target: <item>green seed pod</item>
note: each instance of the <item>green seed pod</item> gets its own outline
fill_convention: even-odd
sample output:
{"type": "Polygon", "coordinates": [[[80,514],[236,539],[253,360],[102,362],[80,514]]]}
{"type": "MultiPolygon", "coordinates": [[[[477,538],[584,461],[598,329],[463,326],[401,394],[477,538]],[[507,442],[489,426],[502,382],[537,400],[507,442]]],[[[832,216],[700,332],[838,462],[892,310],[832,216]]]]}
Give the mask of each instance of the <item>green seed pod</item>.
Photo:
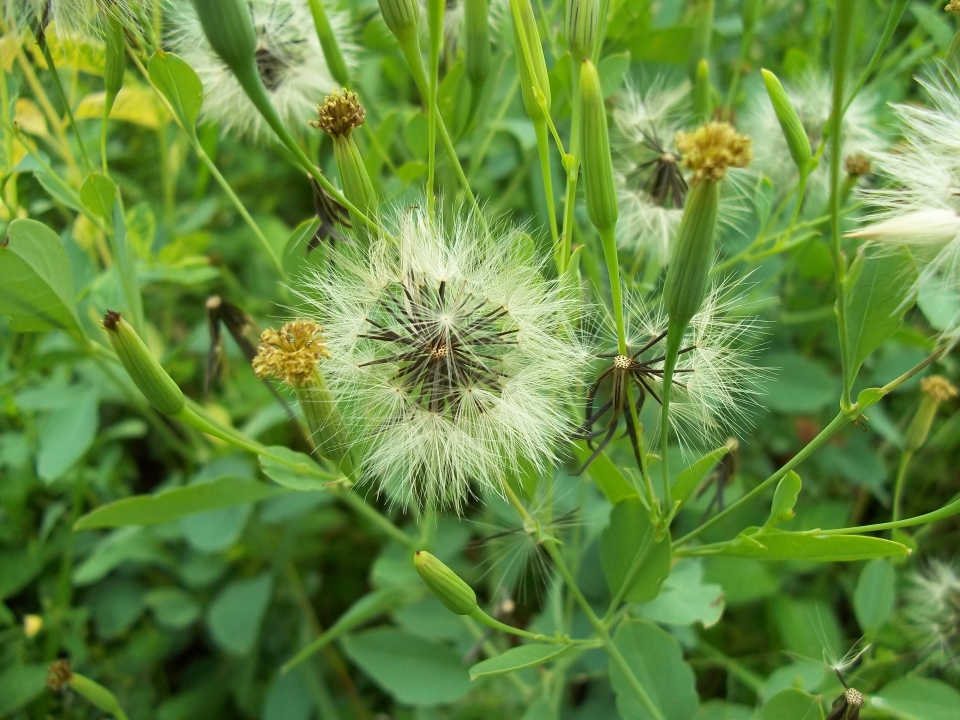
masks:
{"type": "Polygon", "coordinates": [[[801,175],[805,176],[809,172],[812,156],[809,140],[798,115],[777,77],[770,71],[762,68],[761,73],[770,99],[787,143],[791,156],[801,175]]]}
{"type": "Polygon", "coordinates": [[[105,95],[104,118],[108,117],[117,96],[122,86],[125,62],[124,34],[123,27],[119,21],[111,15],[107,22],[105,38],[105,70],[104,77],[105,95]]]}
{"type": "Polygon", "coordinates": [[[669,266],[664,290],[671,331],[681,335],[700,306],[706,291],[708,276],[714,257],[714,238],[716,229],[720,194],[719,183],[707,180],[693,184],[687,198],[683,215],[669,266]]]}
{"type": "Polygon", "coordinates": [[[464,0],[464,16],[465,38],[464,48],[465,70],[468,78],[473,85],[478,87],[483,84],[489,72],[491,54],[489,30],[489,0],[464,0]]]}
{"type": "Polygon", "coordinates": [[[103,326],[107,333],[110,344],[133,382],[153,406],[160,412],[167,415],[177,415],[185,406],[184,396],[178,385],[173,381],[140,338],[132,326],[121,318],[120,314],[114,311],[107,311],[103,321],[103,326]]]}
{"type": "Polygon", "coordinates": [[[915,452],[921,448],[926,442],[936,414],[939,404],[956,397],[957,391],[951,383],[941,376],[932,376],[921,380],[922,395],[920,404],[904,436],[904,446],[907,451],[915,452]]]}
{"type": "Polygon", "coordinates": [[[415,0],[378,0],[382,16],[389,30],[403,44],[405,40],[417,35],[419,24],[419,3],[415,0]]]}
{"type": "Polygon", "coordinates": [[[529,0],[510,0],[511,11],[513,19],[514,35],[523,102],[528,115],[534,122],[544,119],[544,112],[549,113],[551,106],[551,93],[547,69],[541,41],[537,27],[536,18],[529,0]],[[543,101],[543,108],[538,97],[538,93],[543,101]]]}
{"type": "Polygon", "coordinates": [[[244,0],[194,0],[195,5],[204,33],[214,50],[235,74],[240,75],[254,60],[256,49],[256,36],[249,10],[244,0]]]}
{"type": "Polygon", "coordinates": [[[566,22],[567,44],[574,62],[579,62],[592,57],[597,38],[599,9],[597,0],[568,0],[566,22]]]}
{"type": "Polygon", "coordinates": [[[76,692],[97,708],[117,718],[122,718],[126,717],[116,697],[110,690],[89,678],[74,672],[67,684],[76,692]]]}
{"type": "Polygon", "coordinates": [[[601,231],[612,230],[616,224],[618,216],[618,207],[606,115],[599,76],[593,63],[587,60],[582,62],[581,81],[581,112],[582,132],[581,141],[583,173],[588,214],[593,224],[601,231]]]}
{"type": "Polygon", "coordinates": [[[429,552],[423,551],[417,551],[414,556],[414,564],[418,573],[428,587],[442,604],[452,612],[458,615],[472,615],[478,608],[475,592],[458,576],[448,567],[429,552]]]}

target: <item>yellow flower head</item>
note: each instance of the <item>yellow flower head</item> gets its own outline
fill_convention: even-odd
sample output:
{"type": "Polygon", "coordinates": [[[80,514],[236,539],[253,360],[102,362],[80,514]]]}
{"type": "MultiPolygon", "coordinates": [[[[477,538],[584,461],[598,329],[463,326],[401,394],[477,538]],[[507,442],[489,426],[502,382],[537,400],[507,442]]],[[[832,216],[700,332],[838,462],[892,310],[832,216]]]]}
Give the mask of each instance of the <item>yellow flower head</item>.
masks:
{"type": "Polygon", "coordinates": [[[957,389],[945,378],[939,375],[935,375],[921,379],[921,390],[937,403],[945,402],[957,396],[957,389]]]}
{"type": "Polygon", "coordinates": [[[274,377],[291,386],[300,386],[312,381],[317,366],[321,358],[330,358],[322,333],[323,327],[311,320],[297,320],[283,324],[278,330],[270,329],[263,332],[257,354],[252,362],[255,374],[262,379],[274,377]]]}
{"type": "Polygon", "coordinates": [[[311,126],[318,128],[335,138],[349,135],[352,130],[361,126],[365,120],[365,110],[361,104],[357,93],[345,89],[327,96],[322,104],[317,106],[318,120],[308,122],[311,126]]]}
{"type": "Polygon", "coordinates": [[[746,167],[752,159],[752,151],[750,138],[737,132],[730,123],[712,121],[691,132],[677,132],[675,143],[678,150],[682,153],[684,165],[694,171],[694,181],[707,180],[716,182],[723,178],[730,167],[746,167]]]}

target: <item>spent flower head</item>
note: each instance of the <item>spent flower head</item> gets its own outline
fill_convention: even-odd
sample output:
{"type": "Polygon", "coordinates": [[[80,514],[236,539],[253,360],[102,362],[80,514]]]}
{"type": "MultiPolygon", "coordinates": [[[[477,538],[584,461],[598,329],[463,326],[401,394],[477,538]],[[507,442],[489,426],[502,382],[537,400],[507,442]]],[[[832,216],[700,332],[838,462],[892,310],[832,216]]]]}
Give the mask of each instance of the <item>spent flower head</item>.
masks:
{"type": "MultiPolygon", "coordinates": [[[[251,14],[256,37],[256,66],[272,103],[287,127],[299,127],[313,112],[318,99],[338,88],[326,63],[307,3],[296,0],[245,0],[251,14]]],[[[219,123],[224,132],[232,132],[255,139],[271,136],[268,127],[229,68],[212,48],[206,38],[191,0],[173,0],[170,14],[172,24],[171,49],[183,57],[197,73],[203,84],[204,94],[202,112],[205,120],[219,123]]],[[[344,13],[328,8],[327,15],[333,32],[340,40],[340,46],[349,67],[354,64],[354,47],[343,39],[349,36],[349,21],[344,13]]]]}
{"type": "Polygon", "coordinates": [[[678,131],[675,141],[676,146],[683,156],[683,165],[691,170],[695,181],[718,181],[724,178],[729,168],[745,168],[752,160],[752,148],[751,139],[745,135],[738,133],[732,125],[726,122],[711,121],[691,132],[678,131]]]}
{"type": "Polygon", "coordinates": [[[363,125],[366,117],[366,113],[357,93],[344,89],[327,96],[322,104],[317,106],[318,119],[309,121],[310,125],[323,131],[333,137],[347,136],[355,129],[363,125]]]}
{"type": "Polygon", "coordinates": [[[936,375],[932,376],[921,378],[921,390],[931,398],[935,403],[943,403],[956,397],[958,393],[956,387],[948,380],[942,376],[936,375]]]}
{"type": "Polygon", "coordinates": [[[330,358],[323,336],[323,328],[313,320],[297,320],[283,324],[279,329],[267,329],[261,335],[259,347],[252,363],[255,374],[262,379],[272,377],[294,387],[310,383],[313,379],[321,359],[330,358]]]}
{"type": "Polygon", "coordinates": [[[325,377],[362,459],[363,476],[377,485],[393,504],[461,508],[472,486],[499,492],[502,477],[527,462],[540,469],[551,466],[572,425],[564,409],[579,387],[586,356],[572,328],[578,302],[542,276],[519,230],[495,225],[488,233],[473,216],[462,215],[447,225],[414,208],[397,213],[395,239],[377,238],[367,247],[337,246],[330,271],[316,274],[302,293],[325,324],[332,359],[325,364],[325,377]]]}
{"type": "Polygon", "coordinates": [[[66,659],[61,659],[53,662],[48,666],[47,682],[47,687],[54,692],[59,692],[63,690],[72,678],[73,674],[70,662],[66,659]]]}

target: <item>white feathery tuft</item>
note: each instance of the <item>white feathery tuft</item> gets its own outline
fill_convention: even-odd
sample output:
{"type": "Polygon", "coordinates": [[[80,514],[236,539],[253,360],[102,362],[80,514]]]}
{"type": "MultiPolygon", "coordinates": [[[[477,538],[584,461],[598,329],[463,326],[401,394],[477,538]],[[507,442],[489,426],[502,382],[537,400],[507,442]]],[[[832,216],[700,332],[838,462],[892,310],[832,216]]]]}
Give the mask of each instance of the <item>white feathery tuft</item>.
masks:
{"type": "Polygon", "coordinates": [[[942,561],[933,561],[926,569],[911,576],[911,585],[905,594],[903,614],[907,624],[906,628],[918,651],[925,659],[954,677],[960,676],[960,572],[956,566],[942,561]]]}
{"type": "Polygon", "coordinates": [[[552,466],[575,424],[566,409],[580,391],[588,355],[574,330],[580,302],[540,275],[540,264],[520,249],[526,236],[511,227],[494,226],[488,235],[475,218],[463,215],[446,227],[441,219],[432,221],[416,207],[397,213],[395,243],[383,238],[373,241],[367,250],[339,245],[327,270],[312,276],[302,294],[324,326],[332,359],[323,363],[324,374],[362,458],[363,479],[377,483],[393,505],[460,508],[473,488],[499,493],[503,477],[528,461],[541,470],[552,466]]]}
{"type": "Polygon", "coordinates": [[[20,31],[34,33],[40,20],[54,23],[55,31],[60,39],[75,40],[103,39],[109,18],[114,18],[136,35],[144,22],[149,22],[159,0],[6,0],[4,11],[5,19],[20,31]]]}
{"type": "MultiPolygon", "coordinates": [[[[256,35],[257,65],[269,97],[284,123],[292,129],[304,128],[325,96],[339,88],[327,66],[307,3],[299,0],[247,0],[256,35]]],[[[204,92],[202,115],[205,120],[218,123],[225,134],[232,133],[257,141],[269,136],[269,128],[229,69],[208,43],[191,0],[169,0],[172,30],[170,41],[172,49],[191,65],[202,81],[204,92]]],[[[327,7],[327,13],[333,33],[337,37],[348,67],[355,66],[356,47],[349,42],[350,24],[346,13],[327,7]]]]}

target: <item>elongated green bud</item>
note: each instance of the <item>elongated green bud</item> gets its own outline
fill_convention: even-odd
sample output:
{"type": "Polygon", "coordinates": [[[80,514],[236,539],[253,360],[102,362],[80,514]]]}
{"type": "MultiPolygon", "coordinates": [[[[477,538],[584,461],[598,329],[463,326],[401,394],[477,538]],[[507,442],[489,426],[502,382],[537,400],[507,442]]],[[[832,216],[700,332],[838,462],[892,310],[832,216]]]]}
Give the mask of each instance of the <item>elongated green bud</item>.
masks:
{"type": "Polygon", "coordinates": [[[107,21],[105,39],[105,72],[104,76],[105,94],[104,118],[109,117],[110,111],[122,86],[125,62],[124,34],[122,25],[112,14],[107,21]]]}
{"type": "Polygon", "coordinates": [[[458,615],[470,615],[477,610],[478,606],[475,593],[472,588],[447,566],[433,555],[425,551],[417,551],[414,556],[414,567],[426,585],[442,604],[452,612],[458,615]]]}
{"type": "Polygon", "coordinates": [[[518,62],[522,96],[525,109],[529,117],[536,122],[545,119],[544,115],[551,110],[551,92],[544,54],[533,9],[529,0],[510,0],[511,11],[513,19],[515,45],[518,62]]]}
{"type": "Polygon", "coordinates": [[[599,76],[592,62],[585,60],[582,64],[580,88],[582,133],[581,142],[583,174],[588,214],[593,224],[601,231],[615,228],[618,216],[618,207],[606,115],[599,76]]]}
{"type": "Polygon", "coordinates": [[[801,175],[806,176],[810,168],[812,156],[809,140],[798,115],[789,98],[778,79],[772,72],[762,68],[761,73],[771,102],[787,143],[790,154],[801,175]]]}
{"type": "Polygon", "coordinates": [[[404,40],[417,35],[419,22],[419,3],[415,0],[377,0],[384,20],[391,33],[395,35],[402,44],[404,40]]]}
{"type": "Polygon", "coordinates": [[[465,69],[468,78],[475,87],[482,85],[489,73],[491,54],[489,24],[489,0],[464,0],[464,18],[465,38],[464,47],[465,69]]]}
{"type": "Polygon", "coordinates": [[[193,0],[204,32],[213,49],[238,77],[254,59],[256,50],[256,36],[248,6],[244,0],[193,0]]]}
{"type": "Polygon", "coordinates": [[[55,692],[61,692],[65,687],[69,687],[82,697],[99,709],[121,720],[126,720],[126,715],[116,697],[110,690],[89,678],[74,672],[68,660],[57,660],[48,667],[47,686],[55,692]]]}
{"type": "Polygon", "coordinates": [[[344,86],[349,85],[349,73],[339,44],[330,24],[324,5],[323,0],[307,0],[313,19],[316,33],[327,65],[335,81],[344,86]]]}
{"type": "Polygon", "coordinates": [[[177,415],[185,406],[184,396],[178,385],[173,381],[140,338],[132,326],[124,320],[118,312],[107,311],[103,322],[110,344],[133,382],[151,404],[160,412],[167,415],[177,415]]]}
{"type": "Polygon", "coordinates": [[[911,452],[917,452],[926,442],[939,405],[957,396],[957,390],[947,379],[941,376],[932,376],[921,380],[922,395],[920,404],[905,434],[905,449],[911,452]]]}
{"type": "Polygon", "coordinates": [[[715,6],[715,0],[700,0],[696,3],[695,22],[691,44],[689,74],[695,80],[696,73],[700,60],[709,58],[713,29],[715,6]]]}
{"type": "Polygon", "coordinates": [[[567,7],[566,25],[567,43],[573,62],[579,62],[591,58],[597,41],[599,14],[598,0],[568,0],[567,7]]]}
{"type": "Polygon", "coordinates": [[[699,122],[706,122],[711,116],[713,112],[712,101],[712,94],[709,70],[709,65],[706,59],[701,59],[698,64],[695,78],[693,91],[694,97],[694,114],[699,122]]]}
{"type": "MultiPolygon", "coordinates": [[[[377,206],[377,197],[360,152],[352,136],[352,131],[361,126],[365,120],[365,111],[356,93],[344,89],[326,97],[324,103],[318,106],[318,120],[309,122],[312,126],[321,129],[333,138],[335,158],[343,186],[344,196],[365,215],[368,210],[377,206]]],[[[354,227],[360,227],[360,221],[354,217],[354,227]]]]}

